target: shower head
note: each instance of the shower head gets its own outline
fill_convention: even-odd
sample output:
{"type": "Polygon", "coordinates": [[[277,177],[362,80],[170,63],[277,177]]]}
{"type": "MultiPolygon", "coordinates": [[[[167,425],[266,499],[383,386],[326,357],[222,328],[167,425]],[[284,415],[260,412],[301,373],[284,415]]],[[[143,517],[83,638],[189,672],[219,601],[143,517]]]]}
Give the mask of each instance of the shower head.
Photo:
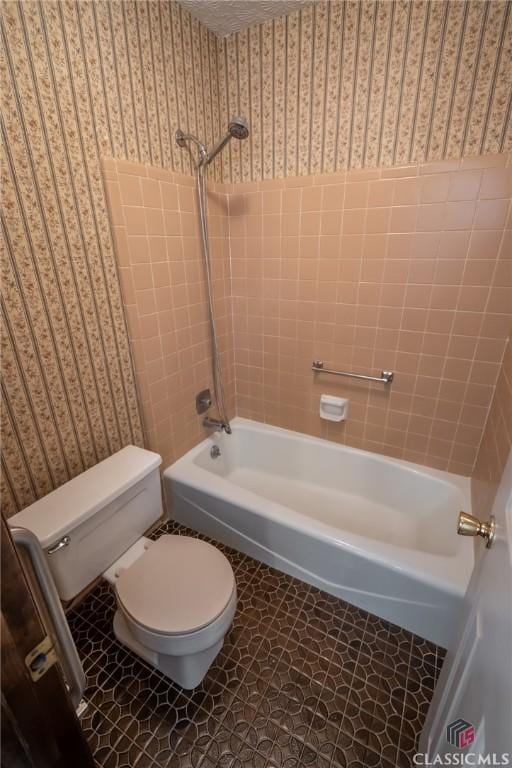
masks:
{"type": "Polygon", "coordinates": [[[249,129],[248,124],[245,118],[237,116],[231,119],[229,123],[227,132],[216,144],[211,151],[207,151],[205,146],[192,134],[185,133],[180,129],[177,130],[175,136],[176,142],[180,148],[186,147],[188,142],[192,142],[198,147],[200,158],[198,166],[204,166],[209,164],[225,146],[231,138],[235,138],[239,140],[245,140],[249,135],[249,129]]]}
{"type": "Polygon", "coordinates": [[[241,117],[235,117],[230,120],[227,133],[222,137],[208,154],[207,163],[209,164],[225,146],[231,138],[235,138],[239,140],[243,140],[247,138],[249,134],[248,124],[245,118],[241,117]]]}
{"type": "Polygon", "coordinates": [[[228,129],[230,136],[239,140],[245,140],[249,135],[249,128],[246,119],[242,117],[235,117],[231,119],[228,125],[228,129]]]}

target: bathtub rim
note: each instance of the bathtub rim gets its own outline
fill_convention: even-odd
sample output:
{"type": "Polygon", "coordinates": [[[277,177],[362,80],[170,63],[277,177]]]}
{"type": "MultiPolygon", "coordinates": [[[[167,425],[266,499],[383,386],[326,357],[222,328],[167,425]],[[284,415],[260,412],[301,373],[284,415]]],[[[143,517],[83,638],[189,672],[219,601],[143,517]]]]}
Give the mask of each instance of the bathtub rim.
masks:
{"type": "MultiPolygon", "coordinates": [[[[163,477],[228,502],[235,502],[253,514],[265,517],[288,528],[314,537],[342,550],[347,550],[365,559],[379,564],[396,572],[405,573],[435,588],[444,590],[461,598],[465,593],[474,564],[474,545],[472,540],[457,536],[457,548],[454,556],[446,556],[410,549],[338,529],[285,505],[266,498],[253,491],[241,487],[195,463],[196,457],[224,437],[215,433],[210,435],[164,470],[163,477]],[[261,508],[262,499],[265,505],[264,513],[261,508]]],[[[231,422],[233,429],[240,427],[269,434],[277,434],[306,443],[313,442],[323,447],[345,453],[354,453],[391,466],[399,465],[415,474],[433,478],[446,484],[454,486],[461,492],[464,502],[464,509],[471,513],[470,479],[441,470],[420,465],[286,429],[236,416],[231,422]]]]}

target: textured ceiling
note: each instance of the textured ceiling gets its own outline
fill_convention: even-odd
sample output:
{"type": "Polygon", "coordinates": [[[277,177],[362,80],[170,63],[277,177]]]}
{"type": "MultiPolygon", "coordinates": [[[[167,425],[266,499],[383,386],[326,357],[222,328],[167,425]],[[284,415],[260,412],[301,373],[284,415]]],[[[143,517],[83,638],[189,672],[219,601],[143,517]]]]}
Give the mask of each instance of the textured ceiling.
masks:
{"type": "Polygon", "coordinates": [[[181,4],[194,16],[217,35],[224,36],[254,24],[260,23],[272,18],[296,11],[311,0],[181,0],[181,4]]]}

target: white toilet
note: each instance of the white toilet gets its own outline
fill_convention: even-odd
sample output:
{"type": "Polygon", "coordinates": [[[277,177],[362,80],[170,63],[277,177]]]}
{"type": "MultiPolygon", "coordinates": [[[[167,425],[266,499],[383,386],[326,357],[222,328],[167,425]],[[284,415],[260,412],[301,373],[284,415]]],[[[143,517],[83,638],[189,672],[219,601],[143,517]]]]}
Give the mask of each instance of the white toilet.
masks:
{"type": "Polygon", "coordinates": [[[160,456],[140,448],[128,446],[70,481],[9,519],[9,524],[34,531],[47,554],[50,567],[61,599],[67,601],[73,598],[101,574],[114,586],[118,607],[114,619],[114,633],[121,642],[184,688],[191,689],[200,683],[220,650],[235,613],[237,598],[234,574],[226,557],[212,545],[197,539],[183,536],[165,535],[154,542],[142,535],[163,513],[159,472],[160,456]]]}

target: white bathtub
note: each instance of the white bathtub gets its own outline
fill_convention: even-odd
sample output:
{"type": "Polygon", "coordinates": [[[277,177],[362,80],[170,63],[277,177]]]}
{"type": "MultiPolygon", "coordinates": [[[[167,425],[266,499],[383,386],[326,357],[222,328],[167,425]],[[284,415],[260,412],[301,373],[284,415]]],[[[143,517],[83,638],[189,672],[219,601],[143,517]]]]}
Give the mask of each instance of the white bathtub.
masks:
{"type": "Polygon", "coordinates": [[[445,647],[449,647],[473,564],[473,541],[456,535],[457,516],[461,509],[470,512],[469,479],[239,418],[232,420],[233,435],[214,434],[164,471],[164,486],[175,520],[445,647]],[[217,459],[210,456],[212,445],[219,446],[221,454],[217,459]]]}

